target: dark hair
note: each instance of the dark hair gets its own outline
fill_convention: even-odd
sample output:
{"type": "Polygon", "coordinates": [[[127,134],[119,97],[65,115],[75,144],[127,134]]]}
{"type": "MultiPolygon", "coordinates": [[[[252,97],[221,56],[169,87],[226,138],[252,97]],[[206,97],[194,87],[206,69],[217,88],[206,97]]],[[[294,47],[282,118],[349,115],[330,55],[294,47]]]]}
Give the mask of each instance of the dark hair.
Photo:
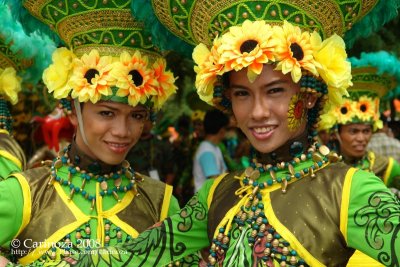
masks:
{"type": "Polygon", "coordinates": [[[222,111],[215,109],[211,110],[209,110],[205,115],[203,124],[204,126],[204,130],[205,134],[216,134],[221,129],[229,125],[229,120],[228,116],[223,113],[222,111]]]}

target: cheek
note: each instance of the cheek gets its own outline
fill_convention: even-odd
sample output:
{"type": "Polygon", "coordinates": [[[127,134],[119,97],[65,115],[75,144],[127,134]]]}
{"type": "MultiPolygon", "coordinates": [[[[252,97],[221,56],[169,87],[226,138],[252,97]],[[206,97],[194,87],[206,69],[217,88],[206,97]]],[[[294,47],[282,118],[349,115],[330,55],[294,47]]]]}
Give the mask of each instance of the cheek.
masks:
{"type": "Polygon", "coordinates": [[[138,125],[139,124],[134,124],[136,125],[133,125],[131,129],[132,129],[131,132],[134,139],[139,139],[142,133],[144,128],[144,124],[138,125]]]}

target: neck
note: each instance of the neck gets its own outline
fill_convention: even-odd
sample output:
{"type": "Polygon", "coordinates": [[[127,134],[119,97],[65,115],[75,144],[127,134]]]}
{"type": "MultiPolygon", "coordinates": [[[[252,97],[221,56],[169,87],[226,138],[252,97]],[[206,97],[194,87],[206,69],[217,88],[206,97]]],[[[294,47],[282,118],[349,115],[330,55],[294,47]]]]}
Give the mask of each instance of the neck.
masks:
{"type": "Polygon", "coordinates": [[[358,157],[350,156],[342,154],[343,160],[346,164],[356,164],[360,162],[362,160],[366,158],[367,158],[368,154],[368,152],[366,152],[362,157],[358,157]]]}
{"type": "Polygon", "coordinates": [[[295,138],[287,141],[286,143],[274,151],[269,153],[265,153],[255,152],[255,156],[261,164],[262,163],[274,164],[282,162],[287,162],[292,160],[296,157],[298,157],[302,154],[306,154],[308,149],[313,142],[312,137],[308,136],[307,131],[304,131],[302,134],[295,138]]]}
{"type": "Polygon", "coordinates": [[[215,145],[218,145],[220,142],[221,141],[218,135],[208,135],[205,137],[205,141],[206,140],[210,142],[215,145]]]}
{"type": "Polygon", "coordinates": [[[68,157],[72,165],[79,167],[82,170],[84,170],[90,173],[97,174],[105,174],[117,171],[117,170],[121,169],[121,164],[117,165],[110,165],[99,160],[96,160],[90,157],[80,150],[78,146],[75,141],[74,139],[69,147],[68,153],[68,157]]]}

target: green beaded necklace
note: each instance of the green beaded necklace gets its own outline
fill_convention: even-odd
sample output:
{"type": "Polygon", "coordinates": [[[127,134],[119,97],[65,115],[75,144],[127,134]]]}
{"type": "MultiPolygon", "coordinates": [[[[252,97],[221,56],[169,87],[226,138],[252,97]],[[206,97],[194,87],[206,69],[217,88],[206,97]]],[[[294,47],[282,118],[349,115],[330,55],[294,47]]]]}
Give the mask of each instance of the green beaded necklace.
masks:
{"type": "Polygon", "coordinates": [[[96,194],[91,194],[85,190],[85,184],[91,180],[94,180],[100,184],[101,191],[100,196],[105,197],[111,195],[119,202],[121,201],[118,196],[117,192],[126,192],[131,190],[137,195],[137,182],[142,181],[142,177],[136,178],[136,177],[128,161],[124,160],[121,165],[121,169],[115,172],[112,172],[108,174],[94,174],[81,169],[77,166],[74,166],[68,156],[69,147],[63,149],[53,161],[49,162],[45,162],[43,163],[51,166],[51,174],[47,185],[52,185],[54,181],[62,185],[70,187],[69,199],[72,200],[73,196],[78,193],[82,195],[86,199],[91,202],[91,209],[94,209],[96,201],[96,194]],[[58,175],[58,171],[65,166],[68,171],[68,175],[67,179],[64,179],[58,175]],[[82,183],[80,187],[73,184],[71,178],[76,175],[81,176],[82,183]],[[127,185],[122,185],[123,176],[127,178],[131,181],[127,185]],[[114,188],[109,188],[107,182],[111,178],[114,182],[114,188]]]}
{"type": "Polygon", "coordinates": [[[251,166],[246,169],[243,176],[237,178],[241,179],[243,186],[237,191],[241,199],[237,205],[231,210],[239,210],[234,217],[232,221],[232,225],[226,220],[218,226],[218,232],[214,238],[211,246],[208,266],[214,266],[218,263],[222,263],[225,258],[225,253],[228,249],[232,229],[237,229],[241,232],[251,228],[251,233],[247,238],[249,245],[253,247],[253,253],[257,255],[266,266],[274,266],[274,261],[278,262],[281,266],[296,266],[303,267],[308,266],[303,259],[300,258],[295,250],[290,247],[290,243],[283,239],[281,235],[271,226],[264,212],[264,206],[261,191],[275,184],[281,184],[282,193],[286,193],[286,189],[289,182],[293,182],[307,176],[315,177],[315,172],[325,167],[330,163],[339,161],[340,157],[335,152],[331,152],[326,146],[315,143],[308,149],[307,154],[302,154],[290,162],[285,162],[277,163],[274,167],[270,164],[264,165],[253,160],[251,166]],[[261,178],[264,182],[257,181],[261,178]]]}

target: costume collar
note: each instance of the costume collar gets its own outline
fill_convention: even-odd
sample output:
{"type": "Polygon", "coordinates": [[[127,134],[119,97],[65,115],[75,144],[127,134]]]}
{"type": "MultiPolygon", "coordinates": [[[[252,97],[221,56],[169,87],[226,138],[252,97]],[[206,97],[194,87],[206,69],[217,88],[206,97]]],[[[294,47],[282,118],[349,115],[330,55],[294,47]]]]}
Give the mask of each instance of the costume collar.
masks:
{"type": "Polygon", "coordinates": [[[96,175],[99,174],[105,174],[117,171],[121,169],[121,164],[117,165],[110,165],[99,160],[96,160],[87,155],[79,149],[74,139],[68,149],[68,157],[73,165],[79,167],[80,169],[96,175]]]}

